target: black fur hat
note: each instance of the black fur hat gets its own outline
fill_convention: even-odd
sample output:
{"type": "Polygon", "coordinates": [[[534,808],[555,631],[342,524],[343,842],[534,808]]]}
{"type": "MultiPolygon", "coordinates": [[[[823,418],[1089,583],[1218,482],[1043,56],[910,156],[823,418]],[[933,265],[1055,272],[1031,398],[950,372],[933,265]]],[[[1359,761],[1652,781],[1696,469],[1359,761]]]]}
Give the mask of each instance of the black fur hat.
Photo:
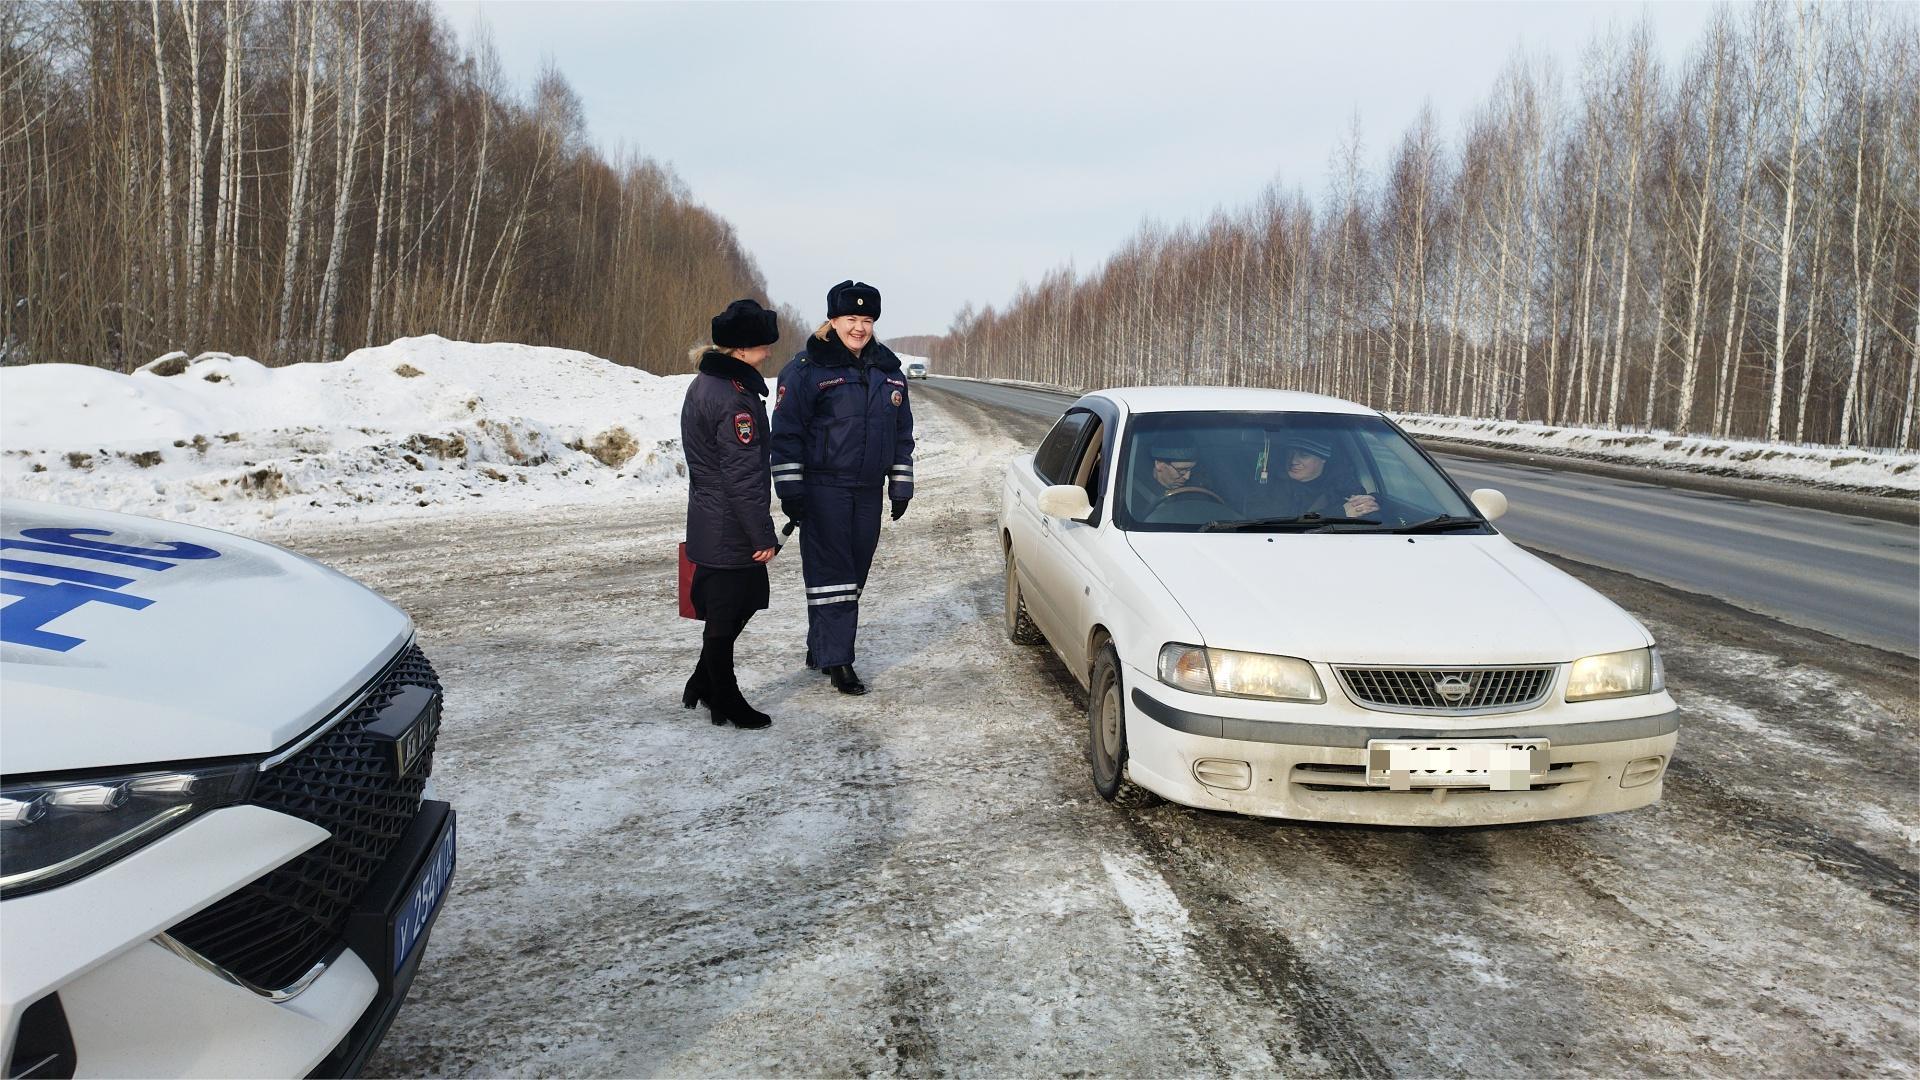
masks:
{"type": "Polygon", "coordinates": [[[733,301],[721,314],[711,320],[711,332],[714,345],[721,348],[747,348],[774,344],[779,336],[777,313],[764,308],[751,298],[733,301]]]}
{"type": "Polygon", "coordinates": [[[881,312],[881,295],[877,289],[863,282],[847,280],[832,287],[828,294],[828,319],[851,315],[863,315],[878,320],[881,312]]]}

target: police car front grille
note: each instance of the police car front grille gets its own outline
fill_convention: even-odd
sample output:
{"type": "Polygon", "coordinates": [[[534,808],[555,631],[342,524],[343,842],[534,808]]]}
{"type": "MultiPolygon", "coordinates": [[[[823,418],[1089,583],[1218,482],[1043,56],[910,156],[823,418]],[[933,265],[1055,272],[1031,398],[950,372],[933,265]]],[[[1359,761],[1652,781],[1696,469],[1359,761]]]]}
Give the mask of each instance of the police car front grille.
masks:
{"type": "Polygon", "coordinates": [[[1348,696],[1363,707],[1381,711],[1413,713],[1469,714],[1527,709],[1543,701],[1553,684],[1556,666],[1513,667],[1509,668],[1439,668],[1339,667],[1335,669],[1348,696]]]}
{"type": "Polygon", "coordinates": [[[170,935],[228,972],[263,990],[276,990],[292,984],[328,955],[342,937],[347,916],[360,892],[385,861],[420,807],[423,788],[430,774],[436,729],[406,777],[393,777],[388,747],[365,736],[364,729],[405,685],[441,687],[424,653],[410,644],[351,715],[285,762],[260,774],[250,802],[313,822],[330,831],[329,839],[170,930],[170,935]]]}

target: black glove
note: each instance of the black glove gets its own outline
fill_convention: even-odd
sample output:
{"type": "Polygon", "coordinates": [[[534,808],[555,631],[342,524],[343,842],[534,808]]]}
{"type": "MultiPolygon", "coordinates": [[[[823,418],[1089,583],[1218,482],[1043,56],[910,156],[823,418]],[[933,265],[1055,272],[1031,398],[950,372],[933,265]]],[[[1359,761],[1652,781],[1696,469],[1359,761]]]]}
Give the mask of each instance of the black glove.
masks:
{"type": "Polygon", "coordinates": [[[805,512],[805,499],[800,497],[780,499],[781,512],[792,522],[798,524],[804,522],[805,512]]]}
{"type": "Polygon", "coordinates": [[[893,499],[891,502],[891,519],[895,521],[898,520],[906,513],[910,499],[893,499]]]}

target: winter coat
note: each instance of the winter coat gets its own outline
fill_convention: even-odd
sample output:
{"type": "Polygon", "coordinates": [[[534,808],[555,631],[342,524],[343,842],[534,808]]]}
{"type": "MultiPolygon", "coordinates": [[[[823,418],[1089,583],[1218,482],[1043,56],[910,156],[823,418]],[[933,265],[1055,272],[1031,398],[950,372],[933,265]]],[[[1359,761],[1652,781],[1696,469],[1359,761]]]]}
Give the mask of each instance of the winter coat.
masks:
{"type": "Polygon", "coordinates": [[[1280,472],[1273,481],[1253,493],[1248,500],[1250,517],[1302,516],[1313,512],[1328,517],[1345,516],[1344,504],[1349,497],[1366,493],[1364,487],[1350,474],[1324,473],[1313,481],[1302,483],[1280,472]]]}
{"type": "Polygon", "coordinates": [[[752,366],[715,349],[702,354],[698,373],[689,387],[681,413],[682,444],[686,456],[690,486],[686,536],[689,560],[700,566],[719,569],[754,567],[753,553],[777,546],[770,510],[769,425],[763,399],[768,391],[764,378],[752,366]]]}
{"type": "Polygon", "coordinates": [[[913,496],[912,454],[915,443],[908,387],[897,356],[877,340],[870,341],[856,358],[830,329],[825,339],[813,336],[782,372],[773,418],[772,460],[776,491],[783,500],[803,496],[806,485],[866,488],[887,480],[891,500],[906,500],[913,496]]]}

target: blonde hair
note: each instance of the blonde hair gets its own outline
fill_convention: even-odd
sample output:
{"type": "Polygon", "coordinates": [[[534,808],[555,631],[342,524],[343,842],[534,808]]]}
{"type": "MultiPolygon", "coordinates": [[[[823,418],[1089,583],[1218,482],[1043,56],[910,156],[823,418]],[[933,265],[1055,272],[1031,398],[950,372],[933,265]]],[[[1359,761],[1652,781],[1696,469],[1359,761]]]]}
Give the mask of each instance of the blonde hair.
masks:
{"type": "Polygon", "coordinates": [[[697,369],[704,355],[708,352],[719,352],[740,360],[741,349],[730,347],[723,347],[712,344],[699,344],[689,350],[689,365],[697,369]]]}
{"type": "Polygon", "coordinates": [[[831,319],[822,323],[816,330],[813,335],[816,339],[823,341],[827,340],[828,334],[832,328],[831,319]]]}

